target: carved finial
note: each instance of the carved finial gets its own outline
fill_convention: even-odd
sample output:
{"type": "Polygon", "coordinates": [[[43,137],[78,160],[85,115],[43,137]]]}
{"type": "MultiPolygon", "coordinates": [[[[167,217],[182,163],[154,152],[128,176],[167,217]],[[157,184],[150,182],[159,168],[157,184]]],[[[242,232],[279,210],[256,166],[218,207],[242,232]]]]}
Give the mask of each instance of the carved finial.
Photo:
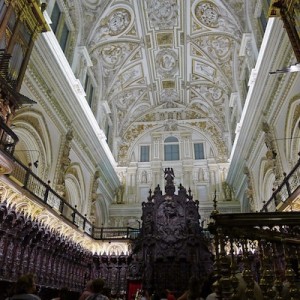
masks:
{"type": "Polygon", "coordinates": [[[191,188],[189,186],[188,193],[188,198],[189,200],[193,200],[193,197],[191,192],[191,188]]]}
{"type": "Polygon", "coordinates": [[[217,209],[217,205],[216,194],[216,190],[215,190],[213,202],[214,203],[213,207],[214,209],[212,213],[213,214],[218,214],[219,212],[217,209]]]}
{"type": "Polygon", "coordinates": [[[152,199],[152,191],[150,188],[149,193],[149,195],[147,199],[150,203],[152,199]]]}

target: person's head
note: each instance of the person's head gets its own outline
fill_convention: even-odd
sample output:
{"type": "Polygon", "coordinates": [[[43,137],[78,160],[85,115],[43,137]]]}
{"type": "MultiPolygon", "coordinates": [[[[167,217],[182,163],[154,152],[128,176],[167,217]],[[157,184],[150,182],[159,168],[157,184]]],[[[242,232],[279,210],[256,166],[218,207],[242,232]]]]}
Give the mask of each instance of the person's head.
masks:
{"type": "Polygon", "coordinates": [[[15,294],[31,294],[36,292],[35,278],[33,274],[26,274],[22,276],[17,280],[15,288],[15,294]]]}
{"type": "Polygon", "coordinates": [[[86,291],[92,292],[92,286],[93,280],[89,280],[86,284],[85,288],[85,292],[86,291]]]}
{"type": "Polygon", "coordinates": [[[94,280],[93,279],[92,285],[92,289],[94,293],[99,293],[103,291],[104,285],[105,284],[103,279],[99,278],[94,280]]]}

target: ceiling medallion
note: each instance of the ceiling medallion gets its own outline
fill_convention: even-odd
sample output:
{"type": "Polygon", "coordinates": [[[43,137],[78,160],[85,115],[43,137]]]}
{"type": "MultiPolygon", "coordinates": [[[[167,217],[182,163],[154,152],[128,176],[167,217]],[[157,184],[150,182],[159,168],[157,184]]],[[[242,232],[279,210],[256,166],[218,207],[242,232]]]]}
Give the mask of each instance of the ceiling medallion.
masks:
{"type": "Polygon", "coordinates": [[[123,32],[127,29],[129,25],[131,20],[131,17],[130,12],[124,9],[117,9],[114,11],[109,15],[107,25],[109,29],[109,34],[114,36],[117,35],[121,34],[123,32]]]}
{"type": "Polygon", "coordinates": [[[177,1],[175,0],[148,0],[148,12],[149,18],[152,23],[155,27],[162,28],[173,28],[176,24],[178,13],[177,1]]]}
{"type": "Polygon", "coordinates": [[[173,75],[176,71],[178,67],[178,60],[176,52],[170,49],[164,49],[160,51],[159,51],[156,57],[156,66],[158,70],[158,71],[163,77],[173,75]]]}
{"type": "Polygon", "coordinates": [[[204,25],[208,27],[215,28],[219,26],[219,12],[217,6],[213,3],[208,1],[204,1],[197,4],[195,8],[195,15],[198,20],[199,21],[204,25]]]}

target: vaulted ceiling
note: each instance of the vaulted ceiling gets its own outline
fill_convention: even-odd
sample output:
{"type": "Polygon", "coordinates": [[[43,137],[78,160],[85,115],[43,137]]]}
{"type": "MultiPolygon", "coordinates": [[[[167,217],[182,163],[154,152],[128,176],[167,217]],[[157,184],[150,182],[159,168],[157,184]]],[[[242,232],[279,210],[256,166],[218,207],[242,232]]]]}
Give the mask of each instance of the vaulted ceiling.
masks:
{"type": "Polygon", "coordinates": [[[96,80],[100,85],[100,99],[108,102],[115,138],[119,139],[120,149],[125,149],[145,130],[159,126],[165,126],[166,130],[183,124],[203,130],[213,137],[223,156],[228,158],[233,135],[229,123],[229,100],[232,92],[236,92],[239,79],[239,48],[245,25],[243,19],[245,9],[243,0],[210,1],[188,0],[137,0],[117,1],[81,0],[82,17],[81,24],[83,28],[80,44],[86,45],[93,64],[92,69],[96,80]]]}

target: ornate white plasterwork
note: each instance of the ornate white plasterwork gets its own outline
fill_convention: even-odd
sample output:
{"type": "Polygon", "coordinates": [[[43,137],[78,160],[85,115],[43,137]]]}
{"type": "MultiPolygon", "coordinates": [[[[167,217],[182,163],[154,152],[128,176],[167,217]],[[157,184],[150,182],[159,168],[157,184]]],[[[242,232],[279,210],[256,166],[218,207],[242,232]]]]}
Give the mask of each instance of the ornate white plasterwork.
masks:
{"type": "Polygon", "coordinates": [[[204,25],[208,27],[215,28],[219,27],[219,15],[220,15],[218,7],[212,2],[208,1],[204,1],[199,3],[198,3],[195,8],[195,14],[198,20],[199,21],[204,25]]]}
{"type": "Polygon", "coordinates": [[[163,49],[158,52],[156,56],[156,66],[158,71],[163,77],[167,77],[173,75],[178,69],[178,57],[175,51],[171,49],[163,49]]]}
{"type": "Polygon", "coordinates": [[[221,30],[225,32],[229,33],[233,36],[240,37],[240,31],[236,24],[233,21],[231,17],[226,10],[225,11],[222,7],[218,7],[214,2],[210,1],[201,1],[195,5],[194,12],[197,21],[208,28],[215,30],[221,30]]]}
{"type": "Polygon", "coordinates": [[[148,0],[147,5],[148,9],[147,10],[151,24],[155,27],[162,29],[173,28],[177,23],[178,14],[178,10],[177,1],[175,0],[148,0]]]}
{"type": "Polygon", "coordinates": [[[114,9],[107,17],[102,18],[99,25],[96,30],[94,36],[96,37],[91,41],[91,45],[96,45],[100,42],[106,37],[111,37],[118,36],[122,34],[130,28],[132,21],[132,17],[130,11],[124,8],[124,7],[114,9]]]}
{"type": "Polygon", "coordinates": [[[178,92],[174,89],[163,89],[161,93],[161,101],[167,103],[167,106],[174,102],[179,101],[179,97],[178,92]]]}

